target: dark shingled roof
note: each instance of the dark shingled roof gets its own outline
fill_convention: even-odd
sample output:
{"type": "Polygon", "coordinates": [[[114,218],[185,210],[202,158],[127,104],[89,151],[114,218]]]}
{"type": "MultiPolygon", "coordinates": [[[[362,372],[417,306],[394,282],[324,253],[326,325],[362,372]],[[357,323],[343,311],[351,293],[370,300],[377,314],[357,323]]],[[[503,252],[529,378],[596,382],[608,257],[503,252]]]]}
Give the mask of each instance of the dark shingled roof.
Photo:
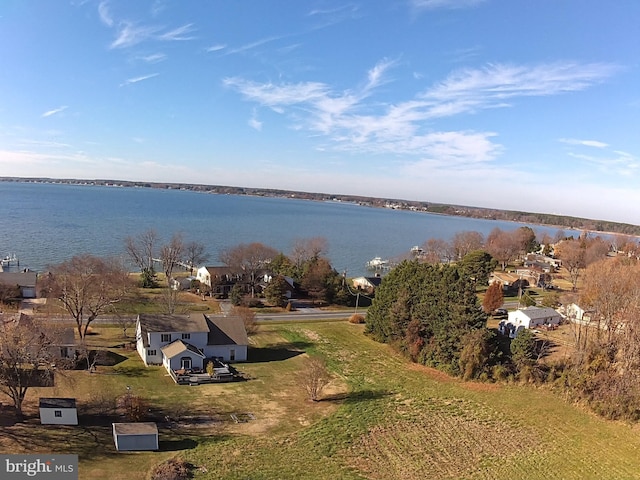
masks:
{"type": "Polygon", "coordinates": [[[212,316],[206,317],[209,326],[208,345],[248,345],[248,339],[246,329],[243,320],[239,317],[231,315],[229,316],[212,316]]]}
{"type": "Polygon", "coordinates": [[[76,408],[76,398],[39,398],[39,408],[53,408],[57,409],[70,408],[76,408]]]}

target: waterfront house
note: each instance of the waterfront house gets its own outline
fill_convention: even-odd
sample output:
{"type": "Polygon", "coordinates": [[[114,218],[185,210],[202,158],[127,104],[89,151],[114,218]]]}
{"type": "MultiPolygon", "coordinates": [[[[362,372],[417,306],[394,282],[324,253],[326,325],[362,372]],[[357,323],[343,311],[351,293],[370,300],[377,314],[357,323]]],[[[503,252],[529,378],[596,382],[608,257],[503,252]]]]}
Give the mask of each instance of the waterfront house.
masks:
{"type": "Polygon", "coordinates": [[[0,285],[7,287],[11,287],[16,289],[16,294],[21,298],[36,298],[37,290],[36,292],[37,274],[38,273],[29,271],[19,272],[6,272],[0,271],[0,285]]]}
{"type": "Polygon", "coordinates": [[[204,370],[208,359],[216,359],[228,362],[246,361],[247,357],[248,339],[245,327],[241,318],[234,316],[208,316],[203,314],[183,315],[162,315],[140,314],[137,319],[136,330],[136,340],[137,350],[145,365],[155,364],[162,365],[170,372],[181,369],[188,370],[204,370]]]}
{"type": "Polygon", "coordinates": [[[357,277],[352,279],[352,285],[359,290],[370,293],[373,293],[378,286],[380,286],[382,279],[380,276],[364,276],[362,277],[357,277]]]}

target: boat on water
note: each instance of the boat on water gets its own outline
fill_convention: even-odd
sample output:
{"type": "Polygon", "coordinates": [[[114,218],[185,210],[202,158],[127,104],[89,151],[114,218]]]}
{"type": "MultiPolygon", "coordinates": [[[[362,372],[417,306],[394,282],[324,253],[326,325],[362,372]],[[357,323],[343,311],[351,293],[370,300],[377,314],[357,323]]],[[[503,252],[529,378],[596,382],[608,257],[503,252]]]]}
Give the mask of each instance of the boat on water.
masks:
{"type": "Polygon", "coordinates": [[[0,264],[5,265],[9,265],[14,264],[19,265],[19,261],[16,255],[17,254],[9,254],[4,257],[4,258],[0,260],[0,264]]]}
{"type": "Polygon", "coordinates": [[[366,267],[374,270],[391,268],[388,260],[385,260],[380,257],[375,257],[367,262],[366,263],[366,267]]]}

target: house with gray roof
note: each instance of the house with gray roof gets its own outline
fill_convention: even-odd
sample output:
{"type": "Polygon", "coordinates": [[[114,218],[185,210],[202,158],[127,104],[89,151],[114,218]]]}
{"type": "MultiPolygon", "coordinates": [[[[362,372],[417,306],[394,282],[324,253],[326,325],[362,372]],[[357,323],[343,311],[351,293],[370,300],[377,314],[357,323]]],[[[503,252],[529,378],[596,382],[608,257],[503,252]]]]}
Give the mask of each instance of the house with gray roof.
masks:
{"type": "Polygon", "coordinates": [[[227,362],[238,362],[247,360],[248,339],[244,323],[240,317],[231,316],[195,314],[191,315],[163,315],[141,314],[137,317],[136,330],[136,338],[137,350],[145,365],[155,364],[164,365],[167,371],[204,369],[210,358],[227,362]]]}
{"type": "Polygon", "coordinates": [[[0,285],[17,289],[16,292],[21,298],[36,298],[36,293],[37,273],[32,271],[12,272],[4,272],[0,270],[0,285]]]}
{"type": "Polygon", "coordinates": [[[527,329],[539,327],[545,325],[550,326],[559,324],[563,316],[551,307],[542,307],[532,306],[522,309],[515,310],[509,312],[507,321],[503,323],[505,331],[509,333],[511,337],[515,337],[522,329],[527,329]]]}

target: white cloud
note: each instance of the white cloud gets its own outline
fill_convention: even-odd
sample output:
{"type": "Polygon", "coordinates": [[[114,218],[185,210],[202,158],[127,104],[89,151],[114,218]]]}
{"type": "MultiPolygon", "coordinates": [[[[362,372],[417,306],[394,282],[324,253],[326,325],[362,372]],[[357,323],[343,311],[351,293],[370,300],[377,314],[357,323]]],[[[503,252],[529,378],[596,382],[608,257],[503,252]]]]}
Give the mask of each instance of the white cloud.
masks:
{"type": "Polygon", "coordinates": [[[117,27],[119,28],[115,39],[110,46],[111,49],[121,48],[125,48],[133,46],[154,37],[160,28],[156,26],[138,26],[130,22],[123,22],[117,27]]]}
{"type": "Polygon", "coordinates": [[[412,7],[416,9],[426,10],[443,9],[455,9],[471,7],[484,2],[486,0],[409,0],[412,7]]]}
{"type": "Polygon", "coordinates": [[[212,53],[210,52],[214,52],[222,50],[225,48],[226,48],[226,44],[216,44],[207,48],[206,51],[212,53]]]}
{"type": "Polygon", "coordinates": [[[109,27],[113,27],[114,21],[111,15],[109,10],[107,1],[101,1],[98,6],[98,11],[100,19],[102,23],[109,27]]]}
{"type": "Polygon", "coordinates": [[[40,116],[43,118],[49,117],[60,113],[64,111],[69,107],[67,106],[62,106],[45,112],[40,116]]]}
{"type": "Polygon", "coordinates": [[[560,142],[572,145],[579,145],[597,148],[605,148],[609,146],[609,145],[603,142],[598,141],[594,140],[585,140],[566,138],[562,138],[564,139],[559,139],[560,142]]]}
{"type": "Polygon", "coordinates": [[[125,86],[126,86],[140,82],[149,79],[156,77],[160,74],[158,73],[155,73],[147,75],[132,78],[128,79],[122,83],[121,82],[120,87],[125,86]]]}
{"type": "Polygon", "coordinates": [[[144,61],[144,62],[153,64],[161,62],[167,59],[167,55],[163,53],[156,53],[148,55],[136,57],[140,60],[144,61]]]}
{"type": "Polygon", "coordinates": [[[248,122],[249,126],[254,129],[261,132],[263,123],[262,122],[258,120],[256,111],[255,108],[251,117],[248,122]]]}
{"type": "Polygon", "coordinates": [[[196,37],[189,35],[194,31],[193,24],[186,24],[169,31],[159,35],[158,39],[165,41],[180,41],[191,40],[196,37]]]}
{"type": "Polygon", "coordinates": [[[326,84],[320,82],[280,83],[259,83],[235,77],[225,79],[223,84],[238,91],[246,99],[286,115],[292,123],[292,128],[322,135],[327,140],[318,148],[374,154],[385,154],[419,156],[422,162],[433,162],[438,158],[460,163],[494,160],[502,151],[502,147],[489,140],[497,134],[490,132],[458,131],[438,132],[432,125],[437,119],[456,115],[472,113],[491,108],[504,108],[519,97],[556,95],[582,90],[605,79],[615,71],[615,66],[602,64],[552,64],[532,66],[490,65],[481,69],[467,69],[456,72],[410,99],[393,104],[376,101],[375,94],[378,87],[386,82],[388,71],[397,64],[385,58],[369,70],[363,86],[352,90],[336,91],[326,84]]]}

